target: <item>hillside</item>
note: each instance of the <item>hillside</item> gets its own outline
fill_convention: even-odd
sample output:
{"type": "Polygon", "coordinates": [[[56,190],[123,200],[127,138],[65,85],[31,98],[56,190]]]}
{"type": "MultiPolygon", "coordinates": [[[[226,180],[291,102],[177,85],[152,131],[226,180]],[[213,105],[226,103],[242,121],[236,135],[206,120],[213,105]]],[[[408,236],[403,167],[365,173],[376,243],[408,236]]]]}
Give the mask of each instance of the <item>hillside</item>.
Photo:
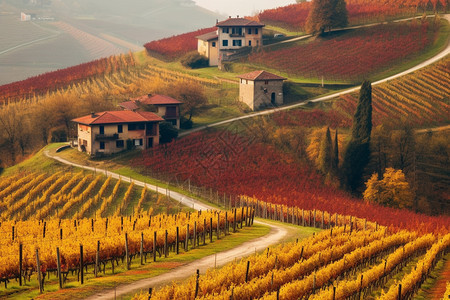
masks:
{"type": "Polygon", "coordinates": [[[24,79],[30,76],[75,65],[115,54],[124,53],[130,50],[135,51],[142,49],[142,45],[148,41],[200,28],[210,27],[220,16],[197,6],[192,1],[129,1],[126,6],[120,1],[108,1],[60,0],[48,1],[48,5],[35,5],[9,0],[1,0],[0,5],[0,35],[8,37],[0,47],[0,65],[5,72],[0,73],[0,84],[24,79]],[[52,17],[55,21],[20,22],[20,11],[34,13],[38,17],[52,17]]]}

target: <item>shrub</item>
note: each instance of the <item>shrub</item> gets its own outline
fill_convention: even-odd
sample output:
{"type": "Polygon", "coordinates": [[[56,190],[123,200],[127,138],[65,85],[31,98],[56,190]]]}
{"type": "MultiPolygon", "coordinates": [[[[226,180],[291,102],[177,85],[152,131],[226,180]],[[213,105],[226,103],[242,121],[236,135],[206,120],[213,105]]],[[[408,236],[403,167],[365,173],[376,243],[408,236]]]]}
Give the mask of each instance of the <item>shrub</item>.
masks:
{"type": "Polygon", "coordinates": [[[193,126],[193,121],[184,117],[181,117],[180,122],[180,128],[185,129],[191,129],[193,126]]]}
{"type": "Polygon", "coordinates": [[[186,67],[194,69],[199,68],[207,67],[209,66],[209,62],[208,58],[202,55],[201,55],[197,52],[191,52],[187,54],[181,59],[181,64],[186,67]]]}
{"type": "Polygon", "coordinates": [[[167,122],[161,122],[160,125],[160,143],[162,144],[171,142],[172,140],[178,136],[178,131],[171,123],[167,122]]]}

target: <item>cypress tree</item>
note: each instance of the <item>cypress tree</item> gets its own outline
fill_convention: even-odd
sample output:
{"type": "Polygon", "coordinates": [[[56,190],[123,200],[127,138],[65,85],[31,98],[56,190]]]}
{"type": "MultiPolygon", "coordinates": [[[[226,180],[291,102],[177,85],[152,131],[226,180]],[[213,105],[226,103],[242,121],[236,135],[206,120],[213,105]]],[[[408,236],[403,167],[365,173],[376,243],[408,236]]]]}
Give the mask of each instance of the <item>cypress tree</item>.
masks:
{"type": "Polygon", "coordinates": [[[370,139],[372,127],[372,94],[371,81],[365,80],[362,85],[360,91],[359,99],[353,121],[352,134],[352,139],[357,140],[363,142],[370,142],[370,139]]]}
{"type": "Polygon", "coordinates": [[[332,162],[333,171],[336,173],[338,173],[339,165],[339,155],[338,136],[338,130],[336,129],[334,141],[333,154],[332,158],[333,164],[332,162]]]}
{"type": "Polygon", "coordinates": [[[343,178],[344,184],[351,192],[357,192],[363,182],[363,175],[364,169],[370,161],[370,140],[372,125],[372,96],[371,81],[364,81],[361,87],[359,99],[353,122],[351,139],[348,145],[345,153],[342,167],[343,171],[343,178]]]}
{"type": "Polygon", "coordinates": [[[325,137],[322,141],[319,156],[319,167],[321,171],[325,174],[328,174],[332,169],[333,160],[332,159],[332,144],[331,135],[329,127],[328,126],[325,137]]]}

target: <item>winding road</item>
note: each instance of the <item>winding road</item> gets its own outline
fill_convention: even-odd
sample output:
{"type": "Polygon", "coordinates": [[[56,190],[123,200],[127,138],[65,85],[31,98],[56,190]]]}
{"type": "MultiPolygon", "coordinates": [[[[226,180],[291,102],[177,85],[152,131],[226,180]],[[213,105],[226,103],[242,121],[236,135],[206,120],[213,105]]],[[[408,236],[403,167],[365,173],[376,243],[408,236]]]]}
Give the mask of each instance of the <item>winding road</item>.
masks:
{"type": "MultiPolygon", "coordinates": [[[[288,230],[284,227],[271,224],[266,222],[255,220],[255,223],[264,225],[271,228],[269,234],[244,243],[232,249],[208,256],[190,263],[176,268],[166,273],[153,277],[136,281],[129,284],[120,285],[113,289],[105,290],[95,294],[88,298],[89,300],[98,299],[115,299],[116,297],[147,289],[150,287],[157,287],[175,280],[181,280],[194,274],[198,268],[202,274],[209,268],[214,265],[221,266],[236,259],[251,255],[256,251],[260,251],[272,245],[277,244],[287,236],[288,230]]],[[[104,174],[107,176],[127,182],[132,182],[138,186],[145,187],[153,191],[165,194],[177,201],[187,206],[197,210],[206,210],[215,208],[183,194],[164,188],[149,184],[103,169],[78,164],[62,158],[56,155],[51,155],[47,149],[44,153],[47,157],[54,159],[61,163],[72,166],[104,174]]]]}

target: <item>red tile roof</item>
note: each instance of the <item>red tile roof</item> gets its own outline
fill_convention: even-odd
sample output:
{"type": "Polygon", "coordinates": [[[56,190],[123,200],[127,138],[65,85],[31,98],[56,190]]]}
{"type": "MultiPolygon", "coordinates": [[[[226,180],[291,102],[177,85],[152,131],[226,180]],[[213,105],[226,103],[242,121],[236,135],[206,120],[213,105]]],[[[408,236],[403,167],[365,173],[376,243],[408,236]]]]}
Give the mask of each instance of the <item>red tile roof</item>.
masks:
{"type": "Polygon", "coordinates": [[[261,71],[256,71],[248,73],[238,76],[236,77],[243,79],[255,81],[277,80],[286,80],[286,78],[270,73],[266,71],[260,70],[261,71]]]}
{"type": "Polygon", "coordinates": [[[138,107],[135,101],[128,101],[120,103],[119,102],[119,106],[120,106],[128,110],[133,111],[137,109],[138,109],[138,107]]]}
{"type": "Polygon", "coordinates": [[[230,18],[228,19],[220,22],[216,24],[216,27],[235,26],[252,27],[264,27],[265,25],[261,23],[243,18],[230,18]]]}
{"type": "Polygon", "coordinates": [[[212,31],[214,32],[210,32],[196,37],[196,38],[204,41],[208,41],[218,39],[218,35],[217,31],[212,31]]]}
{"type": "Polygon", "coordinates": [[[78,118],[72,120],[73,122],[80,123],[86,125],[116,124],[123,123],[149,122],[163,121],[163,119],[154,113],[150,112],[144,112],[122,111],[106,111],[104,112],[96,113],[93,115],[89,115],[78,118]]]}
{"type": "Polygon", "coordinates": [[[134,101],[138,101],[143,104],[152,105],[157,105],[176,104],[181,104],[183,103],[179,101],[168,96],[163,95],[159,95],[155,94],[157,95],[147,95],[132,99],[130,100],[134,101]]]}

